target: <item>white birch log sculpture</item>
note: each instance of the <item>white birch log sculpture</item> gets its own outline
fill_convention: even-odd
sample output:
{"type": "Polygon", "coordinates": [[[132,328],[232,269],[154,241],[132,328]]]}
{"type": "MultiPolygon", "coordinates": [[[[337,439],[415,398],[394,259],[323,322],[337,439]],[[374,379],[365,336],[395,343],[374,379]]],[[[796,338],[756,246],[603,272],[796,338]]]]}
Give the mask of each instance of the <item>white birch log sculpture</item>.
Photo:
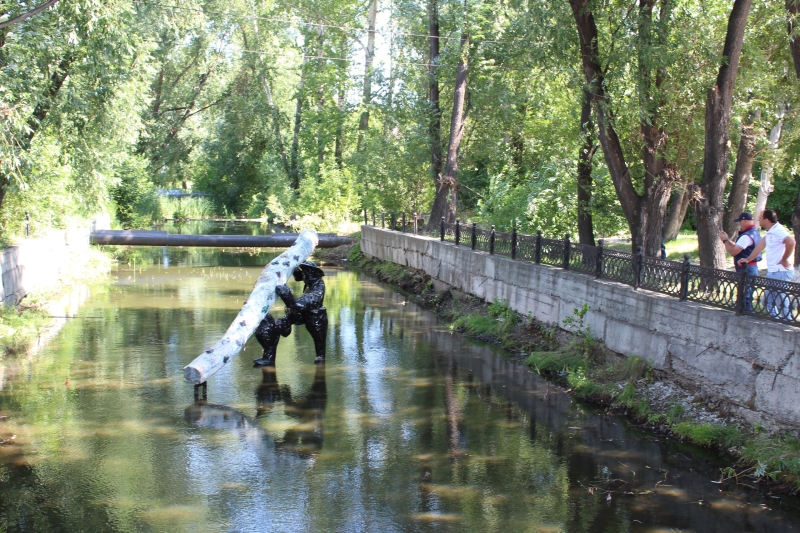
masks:
{"type": "Polygon", "coordinates": [[[294,244],[283,253],[268,264],[261,273],[250,296],[235,319],[222,338],[215,344],[207,349],[183,369],[185,379],[196,385],[206,382],[211,376],[226,365],[238,354],[258,325],[262,321],[277,298],[275,291],[276,287],[287,282],[298,265],[303,262],[311,255],[318,243],[317,233],[312,230],[305,230],[298,237],[294,244]]]}

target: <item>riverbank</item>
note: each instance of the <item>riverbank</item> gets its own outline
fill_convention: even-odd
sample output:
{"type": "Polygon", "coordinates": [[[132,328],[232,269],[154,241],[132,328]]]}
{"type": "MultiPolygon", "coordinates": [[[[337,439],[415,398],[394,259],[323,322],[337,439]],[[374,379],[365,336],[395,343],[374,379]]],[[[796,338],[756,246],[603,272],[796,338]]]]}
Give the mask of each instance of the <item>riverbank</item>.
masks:
{"type": "Polygon", "coordinates": [[[105,278],[112,266],[112,259],[102,251],[92,248],[87,248],[78,253],[71,253],[52,259],[59,262],[61,267],[54,274],[57,278],[51,283],[44,284],[26,293],[16,305],[0,305],[0,357],[26,353],[44,344],[54,335],[69,318],[75,316],[81,303],[88,297],[89,286],[105,278]]]}
{"type": "Polygon", "coordinates": [[[576,309],[557,327],[549,326],[515,312],[501,300],[489,303],[453,290],[436,291],[432,280],[425,273],[395,264],[364,257],[358,244],[317,252],[316,256],[324,260],[352,266],[391,284],[450,322],[453,329],[501,344],[518,363],[529,365],[543,375],[563,385],[574,397],[602,406],[611,411],[628,416],[638,424],[654,432],[715,449],[731,463],[721,474],[718,482],[757,485],[773,494],[797,494],[800,489],[800,445],[795,434],[769,433],[726,410],[726,406],[681,383],[666,379],[667,375],[637,357],[624,357],[609,350],[593,338],[590,329],[583,320],[589,308],[576,309]]]}

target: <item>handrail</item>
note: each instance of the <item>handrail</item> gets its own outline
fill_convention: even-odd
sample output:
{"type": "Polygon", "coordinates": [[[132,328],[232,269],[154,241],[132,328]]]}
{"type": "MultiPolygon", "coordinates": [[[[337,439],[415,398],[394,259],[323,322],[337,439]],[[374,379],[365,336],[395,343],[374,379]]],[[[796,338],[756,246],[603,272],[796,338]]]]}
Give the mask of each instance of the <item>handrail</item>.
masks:
{"type": "Polygon", "coordinates": [[[644,256],[640,246],[635,254],[608,249],[600,239],[597,247],[571,242],[569,233],[562,239],[544,238],[540,230],[535,236],[517,233],[516,227],[509,233],[478,228],[476,223],[446,222],[443,217],[438,228],[426,231],[420,229],[419,233],[474,250],[569,270],[630,285],[636,290],[646,290],[731,311],[740,316],[750,316],[800,327],[800,283],[788,282],[731,271],[692,265],[689,261],[689,254],[685,254],[683,262],[644,256]]]}

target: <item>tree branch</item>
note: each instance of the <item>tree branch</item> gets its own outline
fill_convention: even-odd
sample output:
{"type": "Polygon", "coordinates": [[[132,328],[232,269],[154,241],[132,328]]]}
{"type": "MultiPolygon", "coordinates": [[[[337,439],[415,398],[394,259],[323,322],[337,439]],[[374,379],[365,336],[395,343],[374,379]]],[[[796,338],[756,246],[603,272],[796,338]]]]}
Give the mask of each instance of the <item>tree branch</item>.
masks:
{"type": "Polygon", "coordinates": [[[19,16],[4,22],[0,23],[0,29],[2,29],[25,20],[52,6],[58,2],[58,0],[49,0],[45,3],[19,16]]]}

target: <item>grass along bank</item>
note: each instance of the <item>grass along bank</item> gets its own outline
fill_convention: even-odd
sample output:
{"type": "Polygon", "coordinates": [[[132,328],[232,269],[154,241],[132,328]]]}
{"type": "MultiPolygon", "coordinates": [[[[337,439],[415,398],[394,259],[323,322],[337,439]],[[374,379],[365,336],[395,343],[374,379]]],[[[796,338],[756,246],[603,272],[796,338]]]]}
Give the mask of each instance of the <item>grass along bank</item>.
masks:
{"type": "Polygon", "coordinates": [[[720,481],[759,486],[777,494],[800,493],[800,442],[795,434],[766,432],[761,426],[751,427],[727,413],[724,404],[715,404],[713,399],[700,396],[667,380],[666,376],[639,357],[623,357],[607,349],[595,339],[583,319],[590,308],[586,304],[557,326],[550,326],[517,314],[502,299],[489,303],[470,296],[456,299],[451,291],[436,291],[429,277],[423,273],[392,263],[365,258],[361,251],[358,233],[354,245],[315,252],[318,258],[351,265],[393,285],[451,322],[451,329],[501,344],[520,362],[529,366],[547,378],[559,382],[575,397],[630,417],[642,426],[658,433],[718,450],[731,464],[721,472],[720,481]]]}

